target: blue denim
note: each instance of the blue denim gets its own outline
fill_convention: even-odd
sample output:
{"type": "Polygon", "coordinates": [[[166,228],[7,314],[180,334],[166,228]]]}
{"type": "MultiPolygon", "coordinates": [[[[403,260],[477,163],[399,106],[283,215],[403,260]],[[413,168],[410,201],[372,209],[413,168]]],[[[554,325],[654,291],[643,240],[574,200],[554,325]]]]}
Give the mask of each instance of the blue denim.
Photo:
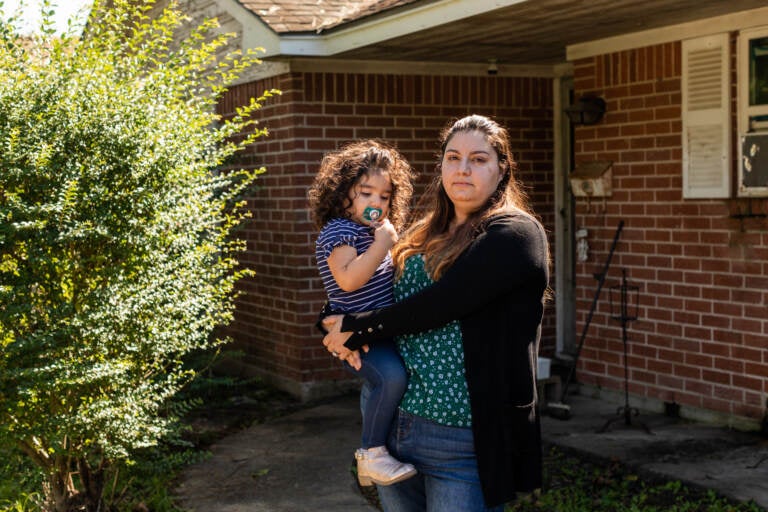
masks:
{"type": "Polygon", "coordinates": [[[361,447],[365,449],[385,445],[396,412],[407,385],[407,374],[401,358],[393,341],[388,340],[371,344],[370,349],[367,353],[361,350],[362,367],[359,371],[355,370],[345,362],[345,367],[354,374],[363,378],[365,382],[361,394],[362,431],[361,436],[361,447]]]}
{"type": "Polygon", "coordinates": [[[445,426],[400,410],[390,433],[388,447],[391,454],[400,461],[413,464],[419,472],[416,476],[389,486],[378,486],[379,497],[385,512],[503,512],[504,506],[489,508],[485,506],[477,466],[472,429],[445,426]]]}

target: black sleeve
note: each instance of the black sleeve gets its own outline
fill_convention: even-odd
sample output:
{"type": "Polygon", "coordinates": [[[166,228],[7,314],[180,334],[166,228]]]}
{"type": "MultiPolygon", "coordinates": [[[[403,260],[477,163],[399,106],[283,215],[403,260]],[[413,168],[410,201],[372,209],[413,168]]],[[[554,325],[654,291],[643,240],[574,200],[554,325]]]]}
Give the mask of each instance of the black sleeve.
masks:
{"type": "Polygon", "coordinates": [[[344,313],[338,311],[334,311],[331,307],[329,301],[326,301],[323,305],[318,315],[318,319],[315,325],[318,330],[324,335],[328,334],[328,332],[323,325],[322,322],[327,316],[336,315],[340,315],[344,313]]]}
{"type": "Polygon", "coordinates": [[[345,315],[341,328],[343,332],[354,332],[345,345],[353,351],[370,342],[399,335],[422,332],[462,318],[516,288],[523,286],[541,287],[542,294],[547,285],[548,248],[544,230],[538,222],[526,215],[520,214],[493,219],[466,250],[435,284],[394,305],[374,311],[345,315]]]}

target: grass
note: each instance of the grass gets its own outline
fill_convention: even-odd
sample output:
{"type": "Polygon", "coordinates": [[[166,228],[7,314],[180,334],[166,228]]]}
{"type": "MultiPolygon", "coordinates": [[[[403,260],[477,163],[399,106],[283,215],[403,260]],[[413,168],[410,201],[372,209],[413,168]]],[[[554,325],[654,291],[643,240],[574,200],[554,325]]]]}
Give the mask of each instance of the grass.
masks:
{"type": "Polygon", "coordinates": [[[545,456],[545,483],[543,492],[520,499],[517,503],[507,506],[506,512],[615,512],[619,511],[638,512],[766,512],[753,502],[742,503],[730,500],[719,495],[712,490],[689,487],[679,481],[653,480],[639,476],[617,461],[603,462],[591,461],[572,453],[566,453],[555,447],[550,447],[545,456]]]}

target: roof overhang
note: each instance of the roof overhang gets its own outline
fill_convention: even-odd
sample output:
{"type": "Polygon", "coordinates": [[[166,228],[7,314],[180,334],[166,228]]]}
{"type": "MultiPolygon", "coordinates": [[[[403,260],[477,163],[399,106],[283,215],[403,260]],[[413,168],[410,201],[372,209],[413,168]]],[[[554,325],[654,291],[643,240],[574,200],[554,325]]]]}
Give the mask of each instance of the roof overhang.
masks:
{"type": "MultiPolygon", "coordinates": [[[[484,14],[531,0],[455,0],[447,2],[435,2],[399,10],[391,14],[375,16],[365,22],[349,24],[327,32],[284,35],[280,38],[279,48],[274,48],[274,55],[284,55],[308,57],[331,57],[360,48],[443,26],[447,26],[460,20],[484,14]]],[[[270,57],[269,49],[265,56],[270,57]]]]}
{"type": "Polygon", "coordinates": [[[768,10],[764,0],[609,0],[442,0],[415,2],[317,32],[276,33],[252,11],[245,8],[236,0],[216,0],[243,26],[243,48],[264,48],[263,58],[284,61],[294,59],[329,59],[354,62],[409,62],[486,65],[492,60],[503,66],[557,66],[589,54],[607,53],[623,49],[650,45],[716,31],[737,30],[744,26],[768,25],[768,10]]]}

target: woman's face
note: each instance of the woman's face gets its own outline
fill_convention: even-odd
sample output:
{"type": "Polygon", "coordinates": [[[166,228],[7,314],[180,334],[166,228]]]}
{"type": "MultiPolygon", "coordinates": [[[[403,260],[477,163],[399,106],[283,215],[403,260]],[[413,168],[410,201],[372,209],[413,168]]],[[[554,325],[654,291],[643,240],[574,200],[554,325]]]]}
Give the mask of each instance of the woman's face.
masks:
{"type": "Polygon", "coordinates": [[[485,135],[481,132],[474,131],[470,132],[458,132],[448,141],[442,160],[442,184],[455,209],[457,222],[461,223],[465,221],[468,215],[480,209],[495,191],[502,177],[497,154],[493,148],[486,140],[485,135]]]}

